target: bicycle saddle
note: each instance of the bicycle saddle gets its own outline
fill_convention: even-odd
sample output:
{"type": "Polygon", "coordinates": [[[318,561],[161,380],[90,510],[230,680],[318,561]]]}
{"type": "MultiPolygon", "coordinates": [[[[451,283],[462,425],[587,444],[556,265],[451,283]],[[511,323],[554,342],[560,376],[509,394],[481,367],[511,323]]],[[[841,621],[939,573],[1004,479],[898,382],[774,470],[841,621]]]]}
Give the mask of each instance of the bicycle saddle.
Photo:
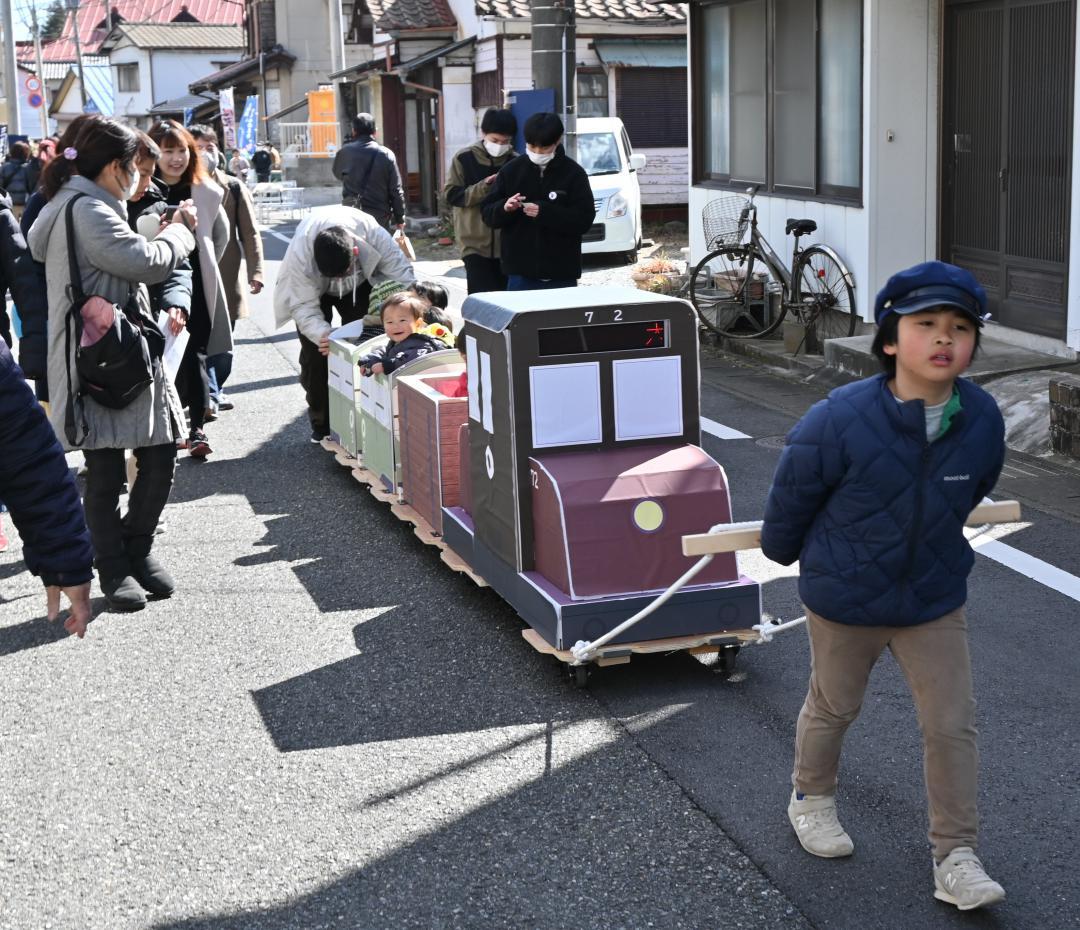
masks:
{"type": "Polygon", "coordinates": [[[817,228],[816,222],[810,219],[802,219],[788,218],[786,223],[785,234],[790,235],[793,231],[797,237],[814,232],[817,228]]]}

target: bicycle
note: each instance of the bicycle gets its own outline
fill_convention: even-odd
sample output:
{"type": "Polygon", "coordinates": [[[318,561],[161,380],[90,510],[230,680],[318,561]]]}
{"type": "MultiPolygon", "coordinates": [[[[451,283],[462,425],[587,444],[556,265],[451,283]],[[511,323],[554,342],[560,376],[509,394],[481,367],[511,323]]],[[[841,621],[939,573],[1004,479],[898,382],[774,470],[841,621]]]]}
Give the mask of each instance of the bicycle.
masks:
{"type": "Polygon", "coordinates": [[[786,234],[795,236],[790,269],[786,267],[757,227],[756,188],[750,188],[747,197],[727,194],[706,204],[702,216],[708,252],[689,275],[688,296],[704,326],[720,335],[739,339],[760,338],[775,332],[789,312],[804,326],[804,334],[797,349],[819,355],[827,339],[854,335],[856,325],[854,278],[832,247],[818,243],[800,249],[799,238],[815,231],[818,225],[811,219],[787,219],[786,234]],[[749,240],[743,242],[749,228],[749,240]]]}

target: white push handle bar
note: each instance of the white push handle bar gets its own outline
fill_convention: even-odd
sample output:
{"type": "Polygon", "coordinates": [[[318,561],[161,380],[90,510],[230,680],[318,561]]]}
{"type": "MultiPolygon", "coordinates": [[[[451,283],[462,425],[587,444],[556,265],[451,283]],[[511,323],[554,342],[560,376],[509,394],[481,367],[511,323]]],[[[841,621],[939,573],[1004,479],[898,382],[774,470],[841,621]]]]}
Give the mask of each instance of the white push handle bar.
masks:
{"type": "MultiPolygon", "coordinates": [[[[708,533],[683,536],[683,555],[701,557],[688,571],[646,607],[595,641],[578,641],[571,649],[574,664],[580,664],[591,660],[602,647],[652,613],[665,603],[704,568],[716,554],[760,547],[761,520],[741,523],[720,524],[712,527],[708,533]]],[[[966,524],[970,526],[983,526],[987,524],[1017,522],[1020,518],[1020,504],[1016,501],[993,502],[986,500],[969,514],[966,524]]],[[[758,642],[769,642],[774,634],[800,625],[806,620],[802,617],[782,624],[774,624],[766,621],[753,627],[759,634],[758,642]]]]}
{"type": "MultiPolygon", "coordinates": [[[[760,547],[761,520],[721,525],[704,534],[683,536],[683,555],[693,557],[756,548],[760,547]]],[[[1018,522],[1020,518],[1020,504],[1013,500],[996,502],[985,502],[977,506],[969,515],[966,521],[967,526],[981,526],[986,524],[1018,522]]]]}

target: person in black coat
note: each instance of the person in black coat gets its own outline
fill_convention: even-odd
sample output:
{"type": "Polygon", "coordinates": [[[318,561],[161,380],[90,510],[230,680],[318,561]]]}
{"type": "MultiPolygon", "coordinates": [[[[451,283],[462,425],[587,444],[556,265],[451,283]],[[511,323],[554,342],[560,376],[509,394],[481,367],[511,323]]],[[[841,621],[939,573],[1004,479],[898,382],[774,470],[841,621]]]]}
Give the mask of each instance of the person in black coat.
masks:
{"type": "MultiPolygon", "coordinates": [[[[161,155],[161,149],[147,134],[139,131],[139,147],[136,154],[136,163],[140,178],[135,196],[126,203],[130,228],[152,239],[166,213],[168,186],[153,175],[161,155]],[[158,224],[138,222],[142,216],[152,216],[158,224]]],[[[189,259],[184,259],[163,283],[148,286],[152,308],[156,312],[163,310],[169,315],[171,328],[175,334],[182,330],[191,312],[193,281],[193,270],[189,259]]]]}
{"type": "Polygon", "coordinates": [[[71,610],[64,627],[81,638],[91,617],[89,597],[93,554],[80,498],[55,433],[6,344],[0,343],[0,491],[23,541],[23,557],[28,569],[42,580],[47,590],[47,613],[50,620],[58,618],[62,592],[70,600],[71,610]]]}
{"type": "MultiPolygon", "coordinates": [[[[35,298],[24,305],[16,300],[23,326],[23,334],[19,348],[19,361],[25,376],[35,382],[35,392],[38,399],[46,404],[49,399],[47,380],[47,327],[48,313],[45,265],[34,260],[27,249],[24,258],[20,258],[20,271],[26,275],[35,298]]],[[[41,210],[48,202],[49,198],[38,184],[27,200],[18,225],[24,241],[41,210]]],[[[62,157],[65,150],[72,146],[82,126],[93,117],[89,114],[82,114],[74,119],[55,144],[56,157],[62,157]]]]}
{"type": "Polygon", "coordinates": [[[0,191],[0,336],[9,348],[13,345],[10,322],[6,307],[5,297],[9,290],[23,322],[23,335],[20,341],[20,359],[29,378],[43,379],[46,366],[46,347],[44,337],[44,321],[47,316],[47,299],[44,287],[38,280],[25,240],[13,211],[10,197],[0,191]]]}
{"type": "Polygon", "coordinates": [[[587,174],[581,166],[567,156],[562,146],[563,123],[554,113],[538,113],[528,118],[523,126],[527,152],[507,163],[499,172],[492,189],[481,206],[484,222],[501,231],[501,268],[508,278],[507,290],[543,289],[575,286],[581,274],[581,240],[595,218],[594,200],[587,174]]]}

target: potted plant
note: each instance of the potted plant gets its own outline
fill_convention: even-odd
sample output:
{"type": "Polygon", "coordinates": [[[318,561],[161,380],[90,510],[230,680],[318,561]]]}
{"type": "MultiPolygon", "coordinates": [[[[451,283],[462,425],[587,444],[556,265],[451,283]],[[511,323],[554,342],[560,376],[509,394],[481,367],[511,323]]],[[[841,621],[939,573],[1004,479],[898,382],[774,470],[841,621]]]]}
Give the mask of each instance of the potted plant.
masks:
{"type": "Polygon", "coordinates": [[[667,258],[662,254],[636,263],[631,269],[631,278],[637,288],[656,293],[669,294],[677,292],[683,282],[684,276],[677,263],[667,258]]]}
{"type": "Polygon", "coordinates": [[[438,245],[445,246],[452,245],[455,240],[455,234],[452,219],[448,216],[443,216],[438,224],[432,228],[430,235],[436,239],[438,245]]]}

